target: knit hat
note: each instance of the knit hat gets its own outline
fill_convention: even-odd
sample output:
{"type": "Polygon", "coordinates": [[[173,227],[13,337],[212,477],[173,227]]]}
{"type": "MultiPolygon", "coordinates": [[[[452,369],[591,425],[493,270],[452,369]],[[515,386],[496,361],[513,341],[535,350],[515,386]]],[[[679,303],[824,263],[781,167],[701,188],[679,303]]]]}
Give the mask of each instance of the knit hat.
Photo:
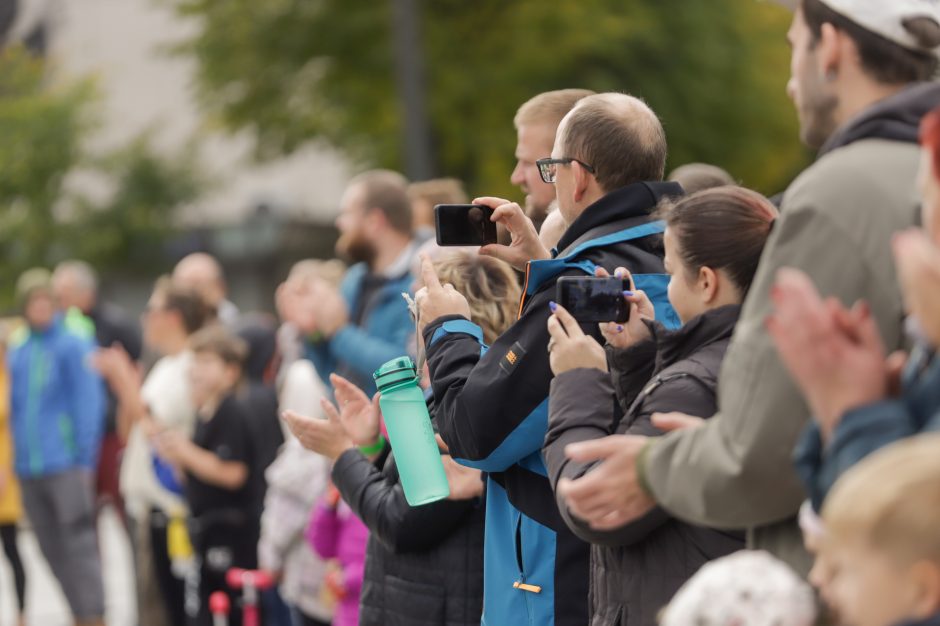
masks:
{"type": "Polygon", "coordinates": [[[741,551],[709,563],[702,567],[697,574],[682,587],[664,612],[661,622],[662,626],[687,626],[691,624],[698,626],[812,626],[815,620],[816,608],[813,592],[810,587],[783,563],[765,552],[741,551]]]}
{"type": "Polygon", "coordinates": [[[30,297],[35,291],[42,290],[51,292],[52,288],[52,276],[50,271],[44,268],[32,268],[21,274],[16,283],[15,292],[15,300],[17,305],[21,308],[25,306],[30,297]]]}
{"type": "MultiPolygon", "coordinates": [[[[903,47],[913,51],[929,53],[935,52],[937,48],[926,48],[904,24],[909,20],[922,17],[931,19],[940,24],[940,6],[936,0],[819,0],[827,7],[863,28],[903,47]]],[[[792,10],[799,6],[799,0],[775,0],[792,10]]]]}

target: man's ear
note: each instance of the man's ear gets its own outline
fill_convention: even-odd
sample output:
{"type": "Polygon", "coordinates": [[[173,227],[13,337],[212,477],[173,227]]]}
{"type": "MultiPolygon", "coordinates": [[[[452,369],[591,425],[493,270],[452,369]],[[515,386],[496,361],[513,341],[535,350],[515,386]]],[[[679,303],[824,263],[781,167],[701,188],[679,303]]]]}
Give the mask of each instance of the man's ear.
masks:
{"type": "Polygon", "coordinates": [[[593,176],[579,163],[573,161],[570,165],[573,169],[575,182],[574,195],[574,199],[576,202],[580,202],[586,194],[591,182],[593,176]]]}
{"type": "Polygon", "coordinates": [[[831,23],[823,23],[821,29],[820,36],[816,46],[815,52],[820,75],[831,81],[834,78],[838,76],[846,53],[845,46],[849,44],[849,38],[841,33],[831,23]]]}
{"type": "Polygon", "coordinates": [[[913,565],[910,572],[910,578],[916,614],[917,619],[926,619],[940,612],[940,565],[926,559],[918,562],[913,565]]]}
{"type": "Polygon", "coordinates": [[[227,367],[228,382],[231,388],[233,389],[239,385],[243,376],[243,369],[240,365],[230,364],[227,367]]]}

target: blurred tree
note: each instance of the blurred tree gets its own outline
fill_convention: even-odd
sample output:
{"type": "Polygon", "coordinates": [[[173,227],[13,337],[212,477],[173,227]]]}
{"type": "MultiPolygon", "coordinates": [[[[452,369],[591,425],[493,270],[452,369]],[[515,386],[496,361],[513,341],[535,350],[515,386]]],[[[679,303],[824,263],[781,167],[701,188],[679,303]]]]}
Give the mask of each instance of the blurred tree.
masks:
{"type": "Polygon", "coordinates": [[[149,269],[160,260],[161,247],[171,229],[174,210],[194,200],[203,183],[190,155],[157,156],[150,148],[146,134],[126,147],[103,156],[92,155],[83,149],[83,141],[94,128],[94,86],[87,81],[63,87],[49,84],[43,62],[16,47],[0,51],[0,173],[0,286],[0,307],[4,308],[11,303],[13,282],[21,271],[35,265],[49,266],[65,258],[79,257],[102,269],[149,269]],[[68,176],[77,172],[93,177],[107,189],[107,193],[95,194],[95,199],[66,182],[68,176]]]}
{"type": "MultiPolygon", "coordinates": [[[[789,54],[784,37],[789,18],[784,9],[752,0],[584,0],[548,3],[541,0],[426,0],[419,5],[436,173],[465,178],[472,192],[512,193],[508,178],[513,164],[514,136],[512,118],[518,105],[540,91],[566,87],[625,91],[645,98],[662,118],[671,141],[670,167],[695,160],[722,165],[747,184],[769,193],[781,190],[806,161],[807,153],[799,146],[793,109],[785,94],[789,54]]],[[[290,152],[309,139],[323,139],[346,150],[365,165],[402,167],[403,115],[396,95],[392,35],[392,2],[349,3],[343,0],[171,0],[183,14],[198,19],[202,27],[180,49],[196,55],[201,99],[207,112],[230,130],[252,129],[258,137],[258,157],[266,158],[290,152]]]]}

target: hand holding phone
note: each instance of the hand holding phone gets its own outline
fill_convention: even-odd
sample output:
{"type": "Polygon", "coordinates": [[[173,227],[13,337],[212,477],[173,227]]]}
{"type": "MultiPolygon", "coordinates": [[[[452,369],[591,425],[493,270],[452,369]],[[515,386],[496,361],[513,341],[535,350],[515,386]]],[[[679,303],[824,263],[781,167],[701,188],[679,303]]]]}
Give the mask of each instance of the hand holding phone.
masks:
{"type": "Polygon", "coordinates": [[[437,242],[439,246],[481,246],[497,243],[497,231],[496,224],[491,219],[494,212],[492,208],[480,205],[445,205],[434,206],[437,242]]]}
{"type": "Polygon", "coordinates": [[[596,323],[611,322],[622,324],[629,320],[630,306],[624,296],[624,291],[629,290],[629,282],[617,277],[561,277],[556,284],[556,302],[561,305],[579,322],[592,322],[596,323]]]}

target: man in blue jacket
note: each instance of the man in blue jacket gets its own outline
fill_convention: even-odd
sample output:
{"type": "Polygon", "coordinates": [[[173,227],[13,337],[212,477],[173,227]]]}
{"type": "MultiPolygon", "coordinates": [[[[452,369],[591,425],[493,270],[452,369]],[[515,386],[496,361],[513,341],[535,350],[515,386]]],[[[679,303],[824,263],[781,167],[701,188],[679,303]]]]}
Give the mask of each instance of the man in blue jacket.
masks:
{"type": "Polygon", "coordinates": [[[284,294],[296,302],[288,308],[302,311],[292,322],[309,337],[308,354],[323,381],[328,381],[330,373],[336,373],[353,382],[368,393],[375,393],[372,373],[386,362],[408,353],[408,340],[414,333],[414,324],[401,293],[410,291],[412,280],[410,269],[417,247],[412,236],[412,210],[407,191],[408,181],[398,173],[385,170],[373,170],[355,177],[347,186],[336,225],[341,235],[336,245],[337,254],[353,263],[338,290],[324,280],[315,280],[304,295],[284,294]]]}
{"type": "Polygon", "coordinates": [[[22,306],[27,325],[13,336],[8,358],[11,387],[11,412],[16,472],[21,482],[24,505],[43,553],[60,584],[78,625],[103,625],[104,599],[100,559],[98,549],[93,481],[104,424],[106,404],[103,383],[87,362],[94,349],[94,328],[87,319],[79,315],[62,316],[56,313],[49,271],[35,268],[23,274],[17,284],[17,300],[22,306]]]}
{"type": "MultiPolygon", "coordinates": [[[[559,210],[569,228],[551,253],[542,247],[532,223],[518,205],[490,197],[474,201],[494,207],[494,221],[502,221],[513,235],[512,247],[486,247],[480,252],[497,256],[526,271],[526,287],[518,321],[484,353],[479,328],[468,320],[466,302],[459,293],[436,282],[431,265],[424,263],[427,288],[418,294],[419,315],[426,344],[439,431],[455,460],[488,472],[485,547],[483,624],[493,626],[508,624],[584,626],[588,621],[589,546],[569,532],[558,511],[540,451],[547,431],[548,394],[552,376],[549,364],[547,323],[558,277],[568,275],[583,276],[596,265],[610,270],[626,266],[636,277],[662,275],[661,225],[650,216],[662,196],[681,195],[680,185],[662,182],[667,150],[665,133],[655,114],[641,100],[621,94],[598,94],[581,99],[560,123],[553,152],[538,161],[544,181],[555,183],[559,210]]],[[[583,328],[600,338],[596,323],[583,328]]]]}

